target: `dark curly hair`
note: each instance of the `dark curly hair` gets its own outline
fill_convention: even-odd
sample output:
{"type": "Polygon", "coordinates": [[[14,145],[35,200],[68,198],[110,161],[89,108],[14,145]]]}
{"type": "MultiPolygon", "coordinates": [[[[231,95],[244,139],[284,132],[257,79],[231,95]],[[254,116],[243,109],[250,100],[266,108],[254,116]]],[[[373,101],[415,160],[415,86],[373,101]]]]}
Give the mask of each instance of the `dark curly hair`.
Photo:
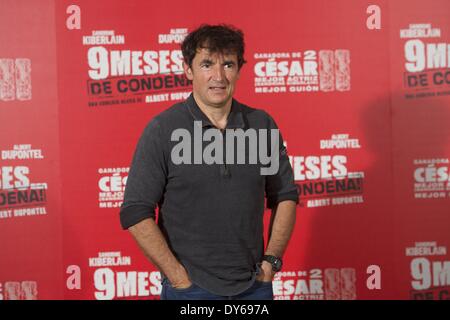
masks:
{"type": "Polygon", "coordinates": [[[230,25],[223,24],[215,25],[202,24],[200,27],[188,34],[182,43],[181,48],[184,60],[186,64],[192,67],[192,62],[198,50],[203,48],[208,50],[213,53],[228,53],[237,54],[238,62],[238,70],[247,62],[244,59],[244,52],[245,46],[243,32],[240,30],[230,25]]]}

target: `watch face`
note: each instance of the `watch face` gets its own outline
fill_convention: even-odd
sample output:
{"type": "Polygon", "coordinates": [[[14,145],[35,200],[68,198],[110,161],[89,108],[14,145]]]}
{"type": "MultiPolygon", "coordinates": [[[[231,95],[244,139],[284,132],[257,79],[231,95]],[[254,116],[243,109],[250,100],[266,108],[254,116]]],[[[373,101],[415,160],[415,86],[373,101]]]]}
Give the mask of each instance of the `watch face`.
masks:
{"type": "Polygon", "coordinates": [[[271,263],[272,267],[272,270],[276,272],[280,271],[282,267],[282,261],[281,259],[274,256],[264,256],[264,260],[265,260],[271,263]]]}
{"type": "Polygon", "coordinates": [[[275,259],[274,264],[273,262],[274,271],[279,271],[281,269],[282,265],[282,261],[279,259],[275,259]]]}

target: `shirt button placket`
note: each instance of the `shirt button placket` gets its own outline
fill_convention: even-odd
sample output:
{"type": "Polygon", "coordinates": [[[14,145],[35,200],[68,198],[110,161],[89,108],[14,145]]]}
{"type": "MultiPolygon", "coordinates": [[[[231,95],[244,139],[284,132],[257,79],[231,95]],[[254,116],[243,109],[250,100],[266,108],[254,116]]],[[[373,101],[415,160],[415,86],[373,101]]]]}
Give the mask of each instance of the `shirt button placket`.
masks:
{"type": "Polygon", "coordinates": [[[221,166],[221,171],[220,169],[221,175],[221,176],[225,178],[230,178],[231,176],[231,172],[230,174],[229,168],[226,162],[226,146],[225,129],[220,129],[222,135],[222,139],[223,145],[222,143],[223,151],[223,163],[221,166]]]}

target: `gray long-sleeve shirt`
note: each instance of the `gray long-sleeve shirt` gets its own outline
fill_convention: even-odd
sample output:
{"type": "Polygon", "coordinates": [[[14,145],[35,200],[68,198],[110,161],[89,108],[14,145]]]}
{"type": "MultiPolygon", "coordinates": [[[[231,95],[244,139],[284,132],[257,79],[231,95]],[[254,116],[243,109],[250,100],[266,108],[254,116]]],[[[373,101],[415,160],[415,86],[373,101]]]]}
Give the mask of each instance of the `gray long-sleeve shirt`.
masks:
{"type": "MultiPolygon", "coordinates": [[[[262,163],[252,164],[223,163],[219,164],[174,164],[172,150],[180,141],[171,141],[172,133],[178,129],[185,129],[194,137],[194,126],[200,123],[202,132],[210,128],[215,128],[198,106],[192,94],[187,100],[175,105],[153,118],[146,127],[137,145],[128,176],[123,203],[120,212],[121,226],[126,229],[144,219],[156,217],[155,208],[159,207],[158,224],[173,253],[186,269],[193,283],[215,294],[226,296],[236,295],[251,287],[255,279],[257,263],[261,261],[263,253],[263,218],[265,197],[267,201],[267,207],[272,208],[278,203],[285,200],[292,200],[298,202],[298,194],[286,150],[279,134],[279,168],[277,173],[272,175],[261,175],[262,163]]],[[[274,121],[266,112],[246,106],[233,99],[231,110],[228,117],[226,129],[278,129],[274,121]]],[[[203,149],[212,142],[202,141],[203,149]]],[[[249,144],[246,144],[246,156],[249,155],[249,144]]],[[[192,155],[196,152],[192,143],[192,155]]]]}

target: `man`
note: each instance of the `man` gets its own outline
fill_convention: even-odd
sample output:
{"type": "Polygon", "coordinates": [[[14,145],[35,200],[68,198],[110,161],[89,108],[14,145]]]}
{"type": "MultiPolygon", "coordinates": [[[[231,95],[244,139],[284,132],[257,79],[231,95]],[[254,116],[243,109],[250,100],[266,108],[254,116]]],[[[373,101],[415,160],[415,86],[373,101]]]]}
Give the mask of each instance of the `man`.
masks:
{"type": "Polygon", "coordinates": [[[264,111],[247,107],[232,98],[244,59],[244,42],[242,32],[228,25],[203,25],[186,37],[182,45],[184,72],[193,85],[193,92],[186,101],[175,105],[156,116],[145,129],[138,143],[128,177],[123,205],[120,214],[122,227],[129,230],[146,256],[163,274],[161,299],[273,299],[272,280],[275,273],[281,269],[282,257],[295,224],[295,208],[298,196],[287,154],[276,125],[272,118],[264,111]],[[253,132],[258,132],[260,139],[255,143],[248,143],[242,148],[227,145],[226,150],[217,148],[209,155],[217,161],[200,160],[198,155],[205,157],[211,148],[210,140],[223,145],[230,140],[229,132],[253,132]],[[255,156],[255,144],[262,150],[268,140],[271,146],[271,160],[276,161],[275,172],[261,174],[268,163],[233,163],[234,157],[246,156],[247,160],[255,156]],[[264,251],[263,228],[264,197],[272,213],[268,245],[264,251]],[[159,206],[158,223],[155,222],[155,207],[159,206]],[[277,133],[275,140],[267,134],[269,130],[277,133]],[[180,139],[194,136],[193,142],[180,139]],[[199,134],[203,134],[203,139],[198,141],[199,134]]]}

